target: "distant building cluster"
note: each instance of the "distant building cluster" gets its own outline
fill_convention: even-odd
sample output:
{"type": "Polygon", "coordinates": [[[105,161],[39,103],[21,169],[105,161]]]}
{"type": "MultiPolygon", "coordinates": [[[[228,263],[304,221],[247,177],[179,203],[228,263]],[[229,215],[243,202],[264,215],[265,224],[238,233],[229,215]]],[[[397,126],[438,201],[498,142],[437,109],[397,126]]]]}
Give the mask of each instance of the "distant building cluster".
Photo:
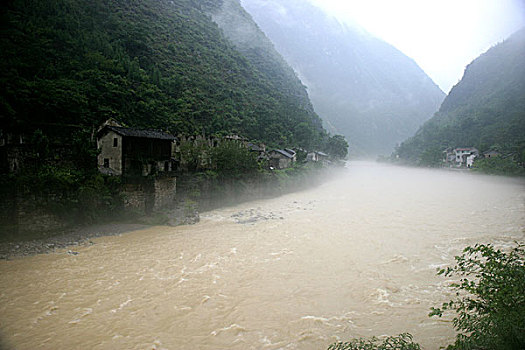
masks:
{"type": "Polygon", "coordinates": [[[500,153],[496,151],[492,150],[486,152],[482,154],[480,154],[479,150],[473,147],[468,147],[464,148],[458,148],[452,149],[450,148],[443,151],[444,156],[443,159],[444,166],[461,168],[462,167],[467,168],[471,168],[473,165],[475,160],[481,158],[488,158],[499,157],[500,153]]]}

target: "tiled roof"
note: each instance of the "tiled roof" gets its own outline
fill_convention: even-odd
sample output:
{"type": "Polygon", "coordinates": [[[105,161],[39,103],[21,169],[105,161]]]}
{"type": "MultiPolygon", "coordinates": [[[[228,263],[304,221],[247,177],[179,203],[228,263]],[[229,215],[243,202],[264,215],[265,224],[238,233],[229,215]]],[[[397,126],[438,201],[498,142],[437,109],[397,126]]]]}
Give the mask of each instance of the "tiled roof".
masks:
{"type": "Polygon", "coordinates": [[[277,150],[273,150],[273,152],[277,152],[283,155],[288,158],[293,158],[293,155],[292,155],[284,150],[280,149],[275,149],[277,150]]]}
{"type": "Polygon", "coordinates": [[[112,126],[107,126],[107,129],[111,130],[118,134],[122,136],[130,137],[145,138],[155,139],[170,140],[176,140],[176,137],[170,134],[163,132],[154,130],[142,129],[131,128],[112,126]]]}
{"type": "Polygon", "coordinates": [[[264,151],[264,149],[258,145],[255,144],[250,142],[250,143],[247,144],[247,146],[250,150],[254,151],[258,151],[259,152],[264,151]]]}

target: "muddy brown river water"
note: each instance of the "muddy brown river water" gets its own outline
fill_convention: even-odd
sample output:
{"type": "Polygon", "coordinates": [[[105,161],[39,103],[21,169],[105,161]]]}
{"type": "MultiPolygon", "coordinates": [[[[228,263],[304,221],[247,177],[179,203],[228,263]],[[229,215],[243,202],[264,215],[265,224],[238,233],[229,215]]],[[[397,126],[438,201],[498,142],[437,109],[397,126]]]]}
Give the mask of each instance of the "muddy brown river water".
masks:
{"type": "Polygon", "coordinates": [[[343,175],[314,188],[272,199],[255,201],[204,213],[199,224],[183,227],[158,227],[95,240],[95,245],[77,248],[78,255],[67,254],[67,249],[48,254],[0,262],[0,333],[4,347],[18,349],[326,349],[331,342],[356,337],[410,332],[425,349],[436,349],[451,342],[454,336],[451,323],[427,316],[429,309],[450,297],[447,280],[436,275],[436,268],[453,263],[453,259],[464,247],[478,242],[491,243],[503,248],[511,246],[514,240],[525,241],[525,184],[523,180],[452,172],[402,168],[363,162],[349,163],[343,175]]]}

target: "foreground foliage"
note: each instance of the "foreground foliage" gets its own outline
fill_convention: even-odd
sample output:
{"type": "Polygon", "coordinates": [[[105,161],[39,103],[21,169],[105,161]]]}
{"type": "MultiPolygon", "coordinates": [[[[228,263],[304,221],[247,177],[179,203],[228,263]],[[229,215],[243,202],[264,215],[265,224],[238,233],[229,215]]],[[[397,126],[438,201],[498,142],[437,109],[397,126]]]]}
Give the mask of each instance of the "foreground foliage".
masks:
{"type": "Polygon", "coordinates": [[[341,342],[335,343],[329,346],[328,350],[391,350],[417,350],[421,349],[420,346],[412,341],[412,335],[408,333],[404,333],[397,336],[388,337],[382,340],[375,337],[368,339],[358,338],[360,339],[354,339],[348,342],[341,342]]]}
{"type": "MultiPolygon", "coordinates": [[[[488,349],[495,350],[518,350],[525,349],[525,244],[518,243],[509,253],[496,249],[491,244],[477,244],[472,247],[466,247],[461,255],[455,257],[456,265],[438,271],[438,275],[449,277],[460,276],[459,281],[450,285],[455,292],[456,298],[448,302],[442,304],[441,308],[432,308],[429,316],[443,316],[444,312],[451,311],[457,315],[453,318],[454,328],[458,333],[454,344],[447,346],[452,350],[488,349]]],[[[352,350],[421,349],[417,343],[412,342],[412,337],[408,332],[398,336],[386,338],[382,341],[375,337],[368,339],[354,339],[348,342],[340,342],[330,345],[328,350],[352,350]]]]}
{"type": "Polygon", "coordinates": [[[478,244],[473,247],[465,248],[462,255],[456,257],[456,266],[440,270],[438,274],[448,277],[455,276],[462,277],[457,283],[452,284],[452,288],[456,291],[456,299],[443,304],[441,308],[432,308],[430,316],[442,316],[444,311],[449,310],[455,311],[456,315],[453,319],[454,328],[459,332],[455,342],[449,349],[525,349],[525,252],[523,244],[518,244],[509,254],[496,249],[491,245],[478,244]]]}

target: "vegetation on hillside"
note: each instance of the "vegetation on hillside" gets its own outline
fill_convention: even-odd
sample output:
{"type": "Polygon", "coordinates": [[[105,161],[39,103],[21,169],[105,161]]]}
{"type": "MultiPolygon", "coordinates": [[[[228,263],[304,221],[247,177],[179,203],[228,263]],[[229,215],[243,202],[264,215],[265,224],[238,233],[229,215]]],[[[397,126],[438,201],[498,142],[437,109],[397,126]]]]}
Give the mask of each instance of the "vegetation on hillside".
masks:
{"type": "Polygon", "coordinates": [[[463,78],[451,91],[434,117],[422,126],[414,136],[401,144],[394,153],[402,161],[425,166],[435,164],[439,159],[436,154],[450,147],[475,147],[481,152],[495,150],[514,162],[514,167],[524,165],[525,157],[525,65],[522,60],[525,55],[525,28],[512,35],[509,39],[492,48],[475,60],[467,67],[463,78]]]}
{"type": "Polygon", "coordinates": [[[0,120],[5,129],[25,132],[39,129],[48,135],[58,136],[64,134],[64,128],[91,131],[110,117],[132,126],[167,129],[174,133],[237,133],[252,139],[274,144],[303,146],[307,141],[319,146],[327,135],[319,126],[319,118],[311,109],[303,87],[286,81],[289,77],[262,70],[237,50],[205,12],[210,6],[222,4],[220,0],[203,2],[191,0],[100,1],[58,0],[42,1],[13,0],[2,6],[1,19],[0,58],[0,120]],[[300,124],[308,125],[308,139],[295,128],[300,124]],[[296,86],[296,92],[277,88],[288,84],[296,86]]]}
{"type": "MultiPolygon", "coordinates": [[[[3,140],[8,135],[23,135],[24,144],[16,145],[20,163],[14,174],[7,174],[7,146],[0,149],[0,189],[9,199],[33,195],[35,208],[45,209],[59,216],[66,213],[75,222],[92,222],[117,209],[120,204],[118,180],[97,173],[95,131],[105,121],[112,118],[127,126],[152,129],[161,129],[175,134],[240,135],[252,141],[261,141],[270,146],[300,147],[313,150],[333,149],[332,144],[341,144],[338,136],[330,137],[323,128],[308,99],[305,88],[259,30],[258,37],[262,44],[250,52],[241,52],[211,18],[211,12],[224,6],[224,0],[138,0],[92,1],[68,0],[9,0],[0,7],[0,136],[3,140]]],[[[246,149],[230,149],[222,147],[212,154],[219,176],[232,176],[252,173],[260,167],[246,149]]],[[[193,149],[188,161],[199,161],[199,150],[193,149]]],[[[0,221],[10,222],[11,216],[1,212],[0,221]]],[[[239,11],[236,16],[245,16],[247,22],[252,21],[247,14],[239,11]]]]}

